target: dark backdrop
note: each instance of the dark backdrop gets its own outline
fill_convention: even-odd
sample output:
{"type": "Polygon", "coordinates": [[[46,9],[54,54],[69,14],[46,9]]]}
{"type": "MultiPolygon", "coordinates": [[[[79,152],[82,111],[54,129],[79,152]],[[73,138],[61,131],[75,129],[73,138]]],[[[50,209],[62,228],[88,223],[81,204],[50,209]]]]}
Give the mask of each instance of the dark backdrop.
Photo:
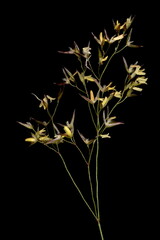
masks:
{"type": "MultiPolygon", "coordinates": [[[[73,40],[82,47],[86,46],[91,38],[91,32],[98,33],[105,28],[110,29],[112,25],[112,19],[122,21],[131,15],[135,17],[133,27],[135,43],[143,44],[144,48],[139,50],[135,49],[131,58],[137,60],[145,66],[148,78],[148,83],[142,95],[129,101],[121,107],[118,113],[125,125],[118,127],[113,133],[112,139],[108,141],[102,147],[101,153],[103,157],[100,164],[101,178],[101,197],[102,223],[106,240],[119,239],[140,239],[154,236],[158,231],[158,223],[156,219],[158,215],[158,202],[159,180],[158,162],[159,120],[158,112],[159,92],[158,84],[160,79],[158,60],[159,28],[157,8],[153,3],[141,5],[137,2],[120,3],[108,1],[99,1],[95,3],[83,2],[71,2],[67,1],[50,5],[46,3],[37,4],[27,3],[10,5],[5,8],[4,27],[5,31],[4,38],[5,57],[3,62],[5,66],[4,89],[5,96],[2,101],[6,102],[4,120],[8,123],[5,133],[5,153],[2,157],[4,163],[2,183],[4,202],[2,209],[4,213],[3,221],[7,238],[11,236],[17,239],[31,238],[54,239],[99,239],[98,229],[94,220],[72,185],[58,158],[51,152],[38,145],[30,147],[24,142],[24,138],[28,137],[27,132],[22,126],[18,125],[16,121],[27,122],[30,116],[35,116],[40,113],[35,109],[37,103],[31,94],[33,92],[38,95],[54,91],[54,82],[62,79],[62,67],[67,65],[72,67],[74,62],[69,62],[69,56],[60,55],[57,50],[66,50],[73,45],[73,40]]],[[[69,147],[67,162],[77,181],[84,191],[88,191],[83,167],[74,156],[74,152],[69,147]]],[[[71,110],[65,108],[62,113],[65,122],[71,110]]],[[[85,125],[85,120],[82,115],[82,120],[85,125]]]]}

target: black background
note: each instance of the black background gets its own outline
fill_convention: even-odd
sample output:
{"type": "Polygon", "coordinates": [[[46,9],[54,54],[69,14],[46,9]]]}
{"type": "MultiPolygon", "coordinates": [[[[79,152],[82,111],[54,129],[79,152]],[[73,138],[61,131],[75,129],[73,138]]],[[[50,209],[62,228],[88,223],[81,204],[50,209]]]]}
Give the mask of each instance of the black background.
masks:
{"type": "MultiPolygon", "coordinates": [[[[3,221],[6,237],[11,236],[17,239],[31,238],[56,239],[99,239],[99,233],[95,221],[72,185],[61,163],[54,153],[38,145],[30,147],[24,142],[24,138],[28,137],[28,132],[15,121],[27,122],[30,116],[40,116],[42,111],[36,108],[37,102],[31,94],[32,92],[41,96],[45,93],[53,94],[55,86],[53,82],[62,80],[62,67],[67,66],[72,68],[74,63],[72,57],[61,55],[56,51],[61,50],[68,50],[68,47],[72,47],[75,40],[80,47],[86,47],[93,31],[96,35],[104,29],[111,29],[113,19],[123,22],[129,15],[135,16],[133,27],[133,34],[135,43],[144,45],[143,49],[133,49],[128,57],[144,65],[148,76],[148,83],[141,96],[130,100],[119,109],[117,113],[125,124],[113,130],[111,139],[103,144],[101,152],[103,157],[100,166],[101,175],[100,180],[102,223],[104,231],[105,240],[120,239],[139,239],[156,236],[158,231],[158,215],[159,170],[158,166],[159,118],[158,112],[159,108],[159,83],[160,79],[158,59],[159,53],[159,25],[157,5],[141,5],[135,2],[122,3],[99,1],[95,3],[85,2],[70,2],[51,4],[43,3],[31,4],[27,3],[10,5],[4,8],[4,43],[3,47],[5,54],[3,62],[5,71],[3,93],[4,91],[5,113],[2,120],[6,122],[5,134],[6,140],[4,145],[5,153],[2,158],[4,165],[2,169],[2,184],[4,204],[1,209],[4,213],[3,221]]],[[[78,159],[74,157],[74,150],[67,148],[67,163],[77,181],[84,191],[88,191],[85,170],[82,163],[80,164],[78,159]]],[[[71,115],[75,104],[74,100],[69,101],[70,105],[61,112],[65,122],[71,115]]],[[[81,119],[84,125],[86,120],[81,115],[81,119]]]]}

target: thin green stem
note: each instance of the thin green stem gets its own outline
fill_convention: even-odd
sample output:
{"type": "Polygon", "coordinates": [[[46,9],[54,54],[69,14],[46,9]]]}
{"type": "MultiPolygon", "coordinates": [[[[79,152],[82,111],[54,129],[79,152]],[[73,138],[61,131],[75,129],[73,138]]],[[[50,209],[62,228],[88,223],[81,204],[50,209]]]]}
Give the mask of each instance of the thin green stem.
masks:
{"type": "Polygon", "coordinates": [[[82,61],[80,57],[77,59],[79,60],[82,71],[85,72],[85,68],[87,67],[84,67],[82,61]]]}
{"type": "Polygon", "coordinates": [[[89,67],[92,73],[97,80],[99,79],[97,75],[96,74],[93,69],[90,61],[88,61],[89,67]]]}
{"type": "Polygon", "coordinates": [[[88,175],[90,187],[92,201],[93,203],[95,214],[97,217],[97,208],[94,196],[93,187],[92,182],[90,169],[90,165],[88,165],[88,175]]]}
{"type": "Polygon", "coordinates": [[[99,78],[101,80],[110,62],[114,55],[115,55],[116,51],[110,56],[110,57],[107,62],[99,78]]]}
{"type": "Polygon", "coordinates": [[[66,171],[70,178],[73,184],[77,190],[81,197],[84,202],[92,214],[96,220],[97,222],[97,218],[95,214],[86,200],[78,186],[72,176],[69,170],[63,157],[61,153],[60,152],[58,153],[62,161],[66,171]]]}
{"type": "Polygon", "coordinates": [[[115,108],[121,103],[121,99],[120,98],[117,102],[116,104],[115,102],[115,104],[112,108],[108,114],[108,118],[109,117],[115,108]]]}
{"type": "Polygon", "coordinates": [[[100,211],[99,196],[99,177],[98,170],[99,150],[99,137],[97,137],[97,145],[96,160],[96,194],[97,206],[97,210],[98,226],[101,238],[101,240],[104,240],[104,238],[102,230],[100,220],[101,222],[100,217],[100,211]]]}
{"type": "Polygon", "coordinates": [[[72,143],[77,149],[80,153],[83,159],[88,166],[88,163],[83,153],[77,144],[74,138],[72,139],[72,143]]]}
{"type": "Polygon", "coordinates": [[[100,231],[101,240],[104,240],[104,238],[101,226],[100,221],[98,223],[99,233],[100,231]]]}
{"type": "Polygon", "coordinates": [[[81,197],[84,202],[92,214],[96,220],[96,222],[97,220],[98,222],[97,217],[94,212],[91,208],[90,206],[83,195],[80,189],[76,183],[69,170],[64,159],[62,155],[59,151],[59,147],[58,150],[58,151],[46,144],[42,144],[44,145],[51,150],[52,150],[58,154],[62,161],[66,171],[70,178],[73,184],[77,190],[81,197]]]}
{"type": "Polygon", "coordinates": [[[96,203],[97,207],[97,215],[98,219],[100,219],[100,215],[99,202],[99,188],[98,175],[98,171],[99,155],[99,134],[100,124],[99,113],[100,105],[98,101],[97,106],[97,124],[96,131],[97,129],[97,134],[96,143],[97,141],[96,148],[96,167],[95,171],[96,170],[95,174],[96,180],[96,197],[97,205],[96,203]]]}
{"type": "Polygon", "coordinates": [[[54,129],[54,124],[53,119],[55,115],[59,104],[59,100],[58,99],[53,113],[52,115],[47,107],[47,112],[49,116],[50,120],[49,119],[48,124],[49,124],[51,120],[52,124],[52,125],[54,129]]]}
{"type": "Polygon", "coordinates": [[[56,106],[52,115],[52,119],[53,119],[55,115],[59,104],[59,100],[57,100],[57,102],[56,106]]]}
{"type": "MultiPolygon", "coordinates": [[[[43,143],[39,142],[51,150],[58,154],[58,152],[55,148],[50,146],[50,145],[43,143]]],[[[53,145],[52,144],[52,146],[53,146],[53,145]]]]}
{"type": "Polygon", "coordinates": [[[123,46],[122,48],[117,51],[116,50],[116,54],[117,54],[124,50],[127,46],[128,45],[123,46]]]}
{"type": "Polygon", "coordinates": [[[99,140],[100,124],[100,104],[98,101],[97,108],[97,135],[96,142],[97,140],[96,149],[96,167],[95,171],[96,170],[95,174],[96,180],[96,200],[97,212],[98,226],[101,238],[101,240],[105,240],[104,239],[101,226],[100,219],[100,212],[99,195],[99,140]]]}
{"type": "Polygon", "coordinates": [[[48,126],[51,121],[53,129],[54,136],[55,134],[56,130],[55,132],[55,127],[53,119],[55,115],[59,104],[59,100],[58,99],[53,113],[52,115],[47,107],[47,113],[50,119],[49,120],[47,124],[48,126]]]}
{"type": "Polygon", "coordinates": [[[89,149],[89,158],[88,162],[90,165],[91,161],[91,160],[94,148],[95,143],[95,139],[92,145],[91,152],[89,149]]]}
{"type": "Polygon", "coordinates": [[[78,90],[83,93],[85,93],[85,91],[78,87],[77,84],[74,85],[70,83],[70,85],[78,90]]]}
{"type": "Polygon", "coordinates": [[[99,200],[99,186],[98,171],[98,165],[99,151],[99,137],[97,137],[97,144],[96,159],[96,199],[97,211],[97,215],[98,219],[100,219],[100,215],[99,200]]]}
{"type": "Polygon", "coordinates": [[[112,115],[111,114],[113,111],[117,106],[125,101],[127,97],[123,97],[125,98],[118,100],[118,102],[113,106],[108,115],[112,115]]]}
{"type": "Polygon", "coordinates": [[[128,45],[123,46],[122,48],[118,50],[121,40],[118,42],[116,49],[115,47],[115,50],[108,60],[101,74],[99,79],[101,80],[109,64],[111,60],[114,56],[115,55],[119,53],[124,50],[127,46],[128,45]]]}
{"type": "Polygon", "coordinates": [[[89,154],[88,169],[88,175],[90,187],[92,200],[94,207],[95,213],[97,216],[97,208],[94,196],[93,186],[91,176],[91,172],[90,165],[93,151],[95,142],[94,140],[90,153],[89,154]]]}
{"type": "Polygon", "coordinates": [[[124,82],[124,88],[122,92],[121,98],[116,102],[118,103],[115,103],[115,104],[112,108],[109,113],[110,116],[111,114],[116,107],[120,104],[124,102],[126,100],[127,96],[124,97],[125,90],[125,86],[128,78],[128,75],[127,75],[124,82]]]}

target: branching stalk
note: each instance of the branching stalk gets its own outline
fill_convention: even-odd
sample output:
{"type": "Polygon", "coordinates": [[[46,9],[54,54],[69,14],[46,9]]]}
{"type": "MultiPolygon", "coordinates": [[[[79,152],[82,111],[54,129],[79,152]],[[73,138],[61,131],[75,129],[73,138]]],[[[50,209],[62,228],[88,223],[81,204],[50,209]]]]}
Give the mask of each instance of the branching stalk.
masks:
{"type": "Polygon", "coordinates": [[[91,208],[87,201],[83,195],[80,189],[76,183],[69,170],[63,157],[61,153],[59,151],[58,155],[59,153],[59,156],[61,159],[63,163],[65,169],[73,184],[77,190],[80,196],[84,202],[86,206],[87,206],[89,210],[92,214],[96,220],[97,222],[97,218],[95,214],[91,208]]]}
{"type": "MultiPolygon", "coordinates": [[[[74,55],[78,58],[80,65],[80,73],[77,69],[73,74],[67,69],[64,70],[65,75],[64,82],[60,83],[60,85],[67,85],[76,90],[79,94],[83,93],[83,98],[87,101],[90,118],[91,126],[94,125],[94,138],[87,139],[80,134],[83,141],[87,146],[89,151],[87,157],[82,148],[77,143],[75,133],[75,127],[74,123],[75,119],[75,111],[74,111],[70,122],[66,121],[65,123],[58,120],[58,124],[61,126],[59,130],[55,124],[55,115],[57,111],[62,94],[58,95],[57,99],[52,96],[46,95],[41,99],[34,94],[33,94],[40,103],[39,107],[45,111],[49,118],[49,122],[36,120],[37,127],[31,122],[19,123],[31,131],[30,136],[24,140],[32,145],[38,142],[54,152],[59,156],[68,175],[72,183],[78,192],[81,198],[98,224],[99,231],[101,240],[104,240],[104,236],[102,231],[100,211],[99,180],[100,137],[103,139],[110,137],[109,133],[104,131],[109,128],[121,124],[121,122],[116,122],[115,120],[116,116],[111,116],[114,110],[129,97],[131,97],[142,91],[141,85],[147,84],[147,80],[145,70],[137,62],[129,65],[125,58],[123,56],[124,66],[127,74],[125,80],[122,84],[122,87],[119,91],[112,81],[107,82],[107,78],[104,86],[101,85],[104,76],[113,57],[121,52],[128,47],[136,48],[141,46],[132,44],[131,37],[132,29],[127,33],[133,20],[131,16],[122,24],[119,21],[113,22],[115,34],[110,38],[108,36],[107,31],[101,32],[97,38],[93,33],[94,38],[98,45],[98,70],[93,69],[90,59],[94,53],[89,43],[87,47],[79,48],[75,42],[74,44],[74,48],[69,47],[69,51],[60,51],[61,53],[74,55]],[[60,144],[66,144],[70,144],[76,148],[84,161],[86,165],[90,190],[92,205],[87,201],[72,175],[61,152],[60,144]],[[50,111],[49,104],[56,99],[56,104],[53,113],[50,111]],[[91,160],[94,159],[93,172],[91,170],[91,160]],[[49,133],[50,129],[48,126],[50,123],[52,127],[52,134],[49,133]],[[79,77],[79,82],[75,76],[77,73],[79,77]],[[110,53],[110,49],[113,45],[114,49],[110,53]],[[96,94],[94,86],[98,87],[96,94]],[[113,99],[118,99],[115,104],[113,99]],[[113,103],[110,108],[110,101],[113,103]],[[80,81],[81,86],[79,88],[79,83],[80,81]],[[105,115],[107,109],[107,117],[105,115]]],[[[97,55],[94,59],[93,60],[97,59],[97,55]]]]}

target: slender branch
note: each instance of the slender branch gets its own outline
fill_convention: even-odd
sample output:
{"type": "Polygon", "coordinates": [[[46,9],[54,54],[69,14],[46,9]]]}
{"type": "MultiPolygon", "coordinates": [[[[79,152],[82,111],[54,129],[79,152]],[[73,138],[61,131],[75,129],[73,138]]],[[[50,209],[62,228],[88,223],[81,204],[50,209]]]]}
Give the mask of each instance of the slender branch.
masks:
{"type": "Polygon", "coordinates": [[[45,146],[51,150],[58,154],[59,153],[53,146],[52,144],[52,148],[50,145],[43,143],[40,142],[40,144],[44,145],[45,146]]]}
{"type": "MultiPolygon", "coordinates": [[[[55,131],[56,133],[55,128],[55,127],[53,119],[55,115],[59,104],[59,100],[58,99],[53,113],[52,115],[47,107],[47,113],[50,119],[49,120],[47,124],[48,125],[51,121],[52,124],[53,132],[55,136],[55,131]]],[[[58,145],[56,145],[56,146],[58,150],[58,145]]]]}
{"type": "Polygon", "coordinates": [[[62,161],[66,171],[70,178],[73,184],[77,190],[81,197],[84,202],[92,214],[96,220],[97,221],[98,221],[97,217],[86,200],[77,184],[76,183],[69,170],[63,157],[59,150],[59,149],[58,147],[58,151],[46,144],[42,144],[44,145],[50,149],[54,151],[58,154],[62,161]]]}
{"type": "Polygon", "coordinates": [[[108,60],[101,74],[99,79],[101,80],[109,64],[111,60],[114,56],[115,55],[119,53],[124,50],[127,46],[128,45],[123,46],[122,48],[118,50],[119,45],[121,41],[121,39],[118,43],[116,48],[115,49],[115,50],[108,60]]]}
{"type": "Polygon", "coordinates": [[[97,206],[97,210],[98,226],[101,238],[101,240],[104,240],[104,238],[101,226],[100,219],[100,211],[99,196],[99,177],[98,170],[99,154],[99,138],[97,135],[97,145],[96,160],[96,194],[97,206]]]}
{"type": "Polygon", "coordinates": [[[105,240],[104,239],[101,226],[100,219],[100,212],[99,195],[99,140],[100,124],[100,104],[98,101],[97,108],[97,135],[96,142],[97,140],[96,149],[96,165],[95,170],[96,170],[95,174],[96,180],[96,199],[97,211],[98,227],[100,232],[101,240],[105,240]]]}
{"type": "Polygon", "coordinates": [[[116,52],[114,52],[110,57],[107,62],[101,74],[99,79],[101,80],[110,62],[113,57],[114,56],[116,52]]]}
{"type": "Polygon", "coordinates": [[[47,124],[50,124],[48,123],[52,122],[53,130],[54,128],[54,124],[53,119],[55,115],[59,104],[59,100],[58,99],[53,113],[52,115],[47,107],[47,112],[49,116],[50,119],[47,124]]]}
{"type": "Polygon", "coordinates": [[[97,75],[96,74],[93,69],[90,61],[88,61],[90,71],[91,71],[94,76],[97,80],[99,79],[97,75]]]}
{"type": "Polygon", "coordinates": [[[91,172],[90,165],[93,151],[95,143],[95,142],[94,140],[92,147],[92,148],[89,154],[88,169],[88,175],[90,187],[92,200],[94,207],[95,213],[97,216],[97,208],[94,196],[93,186],[91,176],[91,172]]]}
{"type": "Polygon", "coordinates": [[[97,215],[98,219],[100,219],[100,215],[99,202],[99,186],[98,171],[98,165],[99,151],[99,139],[97,136],[97,144],[96,148],[97,146],[96,157],[96,194],[97,208],[97,215]]]}
{"type": "Polygon", "coordinates": [[[73,184],[77,190],[81,197],[84,202],[92,214],[96,220],[97,222],[97,218],[95,214],[86,200],[78,186],[72,176],[69,170],[63,157],[61,153],[60,152],[58,153],[62,161],[66,171],[70,178],[73,184]]]}
{"type": "Polygon", "coordinates": [[[72,143],[77,149],[80,153],[86,164],[88,165],[88,163],[83,153],[77,144],[74,138],[72,139],[72,143]]]}
{"type": "Polygon", "coordinates": [[[100,124],[99,113],[100,105],[98,101],[97,106],[97,125],[96,129],[97,131],[97,135],[96,142],[97,140],[96,149],[96,166],[95,170],[96,184],[96,193],[97,209],[97,215],[98,219],[100,219],[100,215],[99,204],[99,189],[98,174],[98,164],[99,160],[98,162],[99,158],[99,134],[100,124]]]}
{"type": "Polygon", "coordinates": [[[123,46],[122,48],[117,51],[116,50],[116,54],[117,54],[124,50],[127,46],[128,45],[123,46]]]}
{"type": "Polygon", "coordinates": [[[124,99],[119,99],[117,103],[113,106],[108,115],[112,115],[111,114],[113,111],[117,106],[125,101],[127,97],[122,98],[124,99]]]}

